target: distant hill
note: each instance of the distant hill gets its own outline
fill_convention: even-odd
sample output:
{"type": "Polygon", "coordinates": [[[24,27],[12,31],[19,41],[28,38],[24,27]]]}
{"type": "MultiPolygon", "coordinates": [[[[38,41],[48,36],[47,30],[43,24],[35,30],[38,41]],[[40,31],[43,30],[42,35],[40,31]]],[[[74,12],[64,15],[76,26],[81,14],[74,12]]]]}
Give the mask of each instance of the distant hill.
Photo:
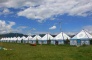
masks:
{"type": "Polygon", "coordinates": [[[69,35],[71,38],[75,36],[76,35],[69,35]]]}
{"type": "MultiPolygon", "coordinates": [[[[18,37],[19,36],[20,37],[25,36],[25,37],[29,36],[21,33],[8,33],[6,34],[2,34],[1,33],[0,38],[5,37],[18,37]]],[[[42,37],[46,34],[38,34],[42,37]]],[[[75,35],[70,35],[68,36],[73,37],[75,35]]],[[[57,35],[52,35],[54,37],[57,35]]],[[[33,38],[35,35],[32,35],[33,38]]]]}
{"type": "Polygon", "coordinates": [[[27,36],[29,35],[25,35],[21,33],[8,33],[6,34],[2,34],[0,35],[1,39],[3,37],[17,37],[20,36],[18,37],[27,36]]]}

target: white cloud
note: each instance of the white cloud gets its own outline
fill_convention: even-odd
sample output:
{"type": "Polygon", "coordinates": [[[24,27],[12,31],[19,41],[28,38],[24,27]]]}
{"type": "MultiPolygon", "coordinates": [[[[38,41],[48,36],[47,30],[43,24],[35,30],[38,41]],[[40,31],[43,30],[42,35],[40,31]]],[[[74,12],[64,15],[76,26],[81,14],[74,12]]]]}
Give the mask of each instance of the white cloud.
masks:
{"type": "Polygon", "coordinates": [[[35,32],[32,34],[46,34],[51,32],[35,32]]]}
{"type": "Polygon", "coordinates": [[[90,33],[92,33],[92,25],[87,25],[89,26],[84,26],[83,29],[84,29],[90,33]]]}
{"type": "Polygon", "coordinates": [[[0,34],[1,34],[12,32],[10,31],[14,29],[11,27],[15,25],[15,22],[13,22],[9,21],[9,23],[5,23],[7,22],[3,20],[0,20],[0,34]]]}
{"type": "Polygon", "coordinates": [[[48,29],[52,30],[56,29],[56,26],[53,26],[48,29]]]}
{"type": "Polygon", "coordinates": [[[86,0],[88,1],[84,0],[86,1],[82,0],[43,0],[43,3],[40,3],[39,6],[35,7],[31,7],[31,6],[28,8],[24,10],[19,12],[18,15],[18,16],[22,16],[33,19],[40,19],[41,21],[47,19],[48,18],[52,18],[50,17],[54,18],[52,17],[56,15],[60,15],[67,14],[73,16],[77,15],[80,16],[85,16],[89,15],[89,13],[86,12],[91,12],[90,14],[92,14],[92,4],[92,0],[86,0]]]}
{"type": "Polygon", "coordinates": [[[30,6],[34,6],[40,4],[42,0],[0,0],[0,8],[3,8],[1,7],[6,8],[20,8],[24,6],[29,7],[30,6]]]}
{"type": "Polygon", "coordinates": [[[67,35],[75,35],[79,32],[66,32],[67,35]]]}
{"type": "Polygon", "coordinates": [[[39,23],[40,22],[49,18],[53,18],[53,16],[61,15],[66,14],[73,16],[86,16],[92,14],[92,0],[0,0],[0,8],[13,8],[17,9],[17,8],[22,10],[17,13],[18,16],[23,16],[30,19],[38,19],[39,23]],[[28,7],[26,8],[24,7],[28,7]],[[24,8],[23,10],[22,8],[24,8]],[[91,13],[88,13],[89,12],[91,13]]]}
{"type": "Polygon", "coordinates": [[[14,13],[9,10],[10,9],[4,8],[6,9],[1,9],[0,11],[0,15],[8,15],[14,13]]]}

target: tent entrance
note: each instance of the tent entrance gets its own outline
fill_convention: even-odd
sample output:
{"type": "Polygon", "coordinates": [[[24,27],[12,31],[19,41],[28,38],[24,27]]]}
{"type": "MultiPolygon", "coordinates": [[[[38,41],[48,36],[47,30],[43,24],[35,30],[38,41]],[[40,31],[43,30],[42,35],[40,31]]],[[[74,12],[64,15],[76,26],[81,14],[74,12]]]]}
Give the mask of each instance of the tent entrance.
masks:
{"type": "Polygon", "coordinates": [[[38,40],[36,40],[36,44],[38,44],[38,40]]]}
{"type": "Polygon", "coordinates": [[[51,40],[47,40],[47,44],[51,44],[51,40]]]}
{"type": "Polygon", "coordinates": [[[55,44],[58,45],[58,41],[55,41],[55,44]]]}
{"type": "Polygon", "coordinates": [[[77,41],[77,45],[81,45],[81,40],[79,38],[77,41]]]}

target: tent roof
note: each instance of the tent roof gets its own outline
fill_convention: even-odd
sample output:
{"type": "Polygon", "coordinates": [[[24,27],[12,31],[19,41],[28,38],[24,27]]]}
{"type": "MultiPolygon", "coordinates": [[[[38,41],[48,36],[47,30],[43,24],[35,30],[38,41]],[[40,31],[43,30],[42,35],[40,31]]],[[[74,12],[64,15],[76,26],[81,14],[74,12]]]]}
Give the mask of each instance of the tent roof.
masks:
{"type": "Polygon", "coordinates": [[[28,38],[32,38],[31,34],[29,37],[28,35],[28,38]]]}
{"type": "Polygon", "coordinates": [[[63,40],[70,39],[70,37],[66,34],[62,32],[60,33],[56,36],[55,37],[54,39],[59,40],[63,40]]]}
{"type": "Polygon", "coordinates": [[[50,40],[51,39],[52,41],[53,37],[49,34],[45,34],[45,36],[43,36],[41,40],[50,40]]]}
{"type": "Polygon", "coordinates": [[[24,39],[27,37],[23,36],[20,38],[24,39]]]}
{"type": "Polygon", "coordinates": [[[92,37],[92,35],[87,32],[88,31],[83,30],[81,31],[71,39],[91,39],[92,37]]]}
{"type": "Polygon", "coordinates": [[[38,40],[42,38],[38,35],[35,36],[31,39],[34,40],[38,40]]]}

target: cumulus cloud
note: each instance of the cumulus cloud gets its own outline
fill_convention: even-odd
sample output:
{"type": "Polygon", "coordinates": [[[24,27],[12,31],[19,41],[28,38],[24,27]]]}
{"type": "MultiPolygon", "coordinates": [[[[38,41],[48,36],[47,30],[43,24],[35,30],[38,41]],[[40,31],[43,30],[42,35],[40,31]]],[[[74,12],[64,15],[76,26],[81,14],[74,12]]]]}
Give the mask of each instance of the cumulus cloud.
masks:
{"type": "Polygon", "coordinates": [[[52,30],[56,29],[56,26],[53,26],[48,29],[52,30]]]}
{"type": "Polygon", "coordinates": [[[61,15],[65,14],[73,16],[87,16],[92,14],[92,0],[0,0],[0,8],[13,8],[18,9],[16,8],[20,9],[24,7],[27,7],[23,9],[16,14],[19,16],[23,16],[30,19],[35,19],[41,22],[41,21],[45,20],[49,18],[53,18],[53,16],[61,15]]]}
{"type": "Polygon", "coordinates": [[[44,2],[44,4],[40,3],[39,6],[35,7],[30,7],[24,10],[19,12],[18,15],[18,16],[22,16],[33,19],[40,19],[41,21],[47,19],[47,18],[51,18],[52,17],[53,19],[53,16],[58,15],[69,14],[67,15],[76,16],[74,15],[79,16],[86,16],[90,14],[88,13],[89,11],[91,15],[92,13],[92,0],[86,0],[88,1],[84,0],[86,1],[82,0],[43,0],[44,2]]]}
{"type": "Polygon", "coordinates": [[[10,22],[7,23],[6,21],[2,20],[0,20],[0,34],[8,33],[11,32],[12,28],[12,26],[16,25],[15,24],[15,22],[8,21],[10,22]]]}
{"type": "Polygon", "coordinates": [[[26,6],[24,7],[34,6],[39,4],[43,1],[41,0],[0,0],[0,8],[4,7],[5,8],[20,8],[26,6]]]}
{"type": "Polygon", "coordinates": [[[4,9],[0,9],[0,15],[6,15],[4,16],[14,13],[9,10],[10,9],[5,8],[4,9]]]}
{"type": "Polygon", "coordinates": [[[75,35],[79,32],[66,32],[67,35],[75,35]]]}
{"type": "Polygon", "coordinates": [[[89,26],[84,26],[83,29],[84,29],[90,33],[92,33],[92,25],[87,25],[89,26]]]}

